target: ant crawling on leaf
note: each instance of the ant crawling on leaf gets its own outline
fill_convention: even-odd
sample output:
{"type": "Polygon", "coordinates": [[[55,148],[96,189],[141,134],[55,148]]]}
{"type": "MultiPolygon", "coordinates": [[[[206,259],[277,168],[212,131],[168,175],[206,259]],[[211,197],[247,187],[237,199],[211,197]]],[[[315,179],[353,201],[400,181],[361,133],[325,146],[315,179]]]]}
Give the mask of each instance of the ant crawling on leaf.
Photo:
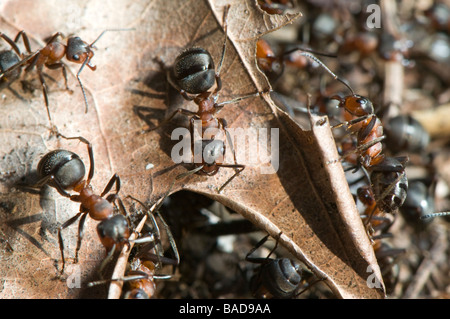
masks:
{"type": "Polygon", "coordinates": [[[136,201],[144,207],[146,214],[140,222],[144,222],[143,229],[139,234],[139,238],[135,239],[134,243],[138,244],[145,243],[134,252],[132,251],[128,261],[128,269],[126,275],[120,278],[114,278],[91,282],[87,285],[90,287],[111,282],[121,281],[126,283],[125,287],[121,290],[123,299],[149,299],[156,294],[156,288],[155,279],[170,279],[173,274],[157,274],[156,271],[164,265],[171,265],[174,267],[178,265],[180,261],[179,255],[174,238],[167,224],[161,215],[158,210],[165,197],[160,200],[160,204],[151,209],[141,202],[133,197],[127,196],[136,201]],[[174,258],[167,257],[162,254],[162,249],[160,232],[156,220],[155,215],[158,217],[164,228],[174,256],[174,258]],[[150,226],[147,217],[151,220],[150,226]]]}
{"type": "Polygon", "coordinates": [[[230,5],[224,8],[224,39],[221,57],[216,70],[214,62],[209,52],[203,48],[195,47],[187,49],[176,58],[174,66],[168,73],[168,82],[188,101],[194,101],[198,107],[198,111],[196,112],[180,108],[174,112],[158,126],[145,129],[144,133],[155,130],[172,120],[178,113],[190,117],[191,147],[195,169],[189,172],[211,176],[216,174],[221,167],[235,169],[235,174],[218,189],[219,194],[228,183],[245,169],[245,165],[236,163],[236,157],[233,150],[231,138],[227,129],[227,123],[225,119],[216,116],[226,104],[236,103],[248,98],[260,96],[260,92],[217,103],[222,85],[220,74],[226,51],[227,37],[227,17],[230,5]],[[234,156],[234,164],[228,164],[223,162],[226,150],[225,141],[225,135],[230,145],[234,156]],[[197,141],[193,137],[197,135],[194,126],[196,121],[201,122],[201,139],[197,141]],[[203,155],[201,161],[197,160],[197,149],[201,149],[203,155]],[[215,84],[216,86],[213,91],[209,91],[215,84]],[[197,143],[202,144],[196,147],[197,143]]]}
{"type": "Polygon", "coordinates": [[[122,215],[114,215],[115,209],[115,202],[118,201],[122,212],[124,212],[123,205],[118,195],[120,188],[120,177],[116,174],[113,175],[100,195],[95,194],[91,185],[91,181],[94,175],[94,162],[93,149],[91,143],[81,136],[73,137],[66,137],[58,133],[63,138],[69,140],[76,139],[87,145],[90,163],[87,179],[84,179],[86,170],[84,164],[78,155],[70,151],[60,149],[52,151],[46,154],[40,161],[37,169],[40,179],[35,186],[40,187],[46,184],[55,188],[63,196],[80,203],[80,211],[61,225],[58,229],[58,238],[62,261],[61,275],[64,271],[65,264],[63,236],[61,232],[79,219],[78,234],[78,238],[74,262],[78,263],[78,253],[81,247],[81,243],[83,235],[83,230],[86,218],[89,215],[92,219],[100,221],[97,230],[102,243],[110,254],[122,248],[131,234],[126,218],[122,215]],[[109,193],[115,184],[115,191],[105,198],[105,194],[109,193]],[[70,189],[79,194],[69,194],[70,189]]]}
{"type": "Polygon", "coordinates": [[[76,75],[78,81],[84,98],[86,109],[86,114],[88,110],[88,103],[84,87],[80,78],[80,74],[85,66],[89,67],[92,71],[96,71],[96,66],[91,63],[94,53],[93,49],[97,49],[94,45],[106,32],[113,31],[126,31],[134,29],[107,29],[102,32],[93,42],[89,44],[77,36],[72,36],[67,39],[67,44],[58,41],[58,38],[63,36],[61,32],[57,32],[49,39],[44,47],[32,53],[28,37],[24,31],[20,31],[13,42],[5,34],[0,34],[3,39],[9,43],[18,56],[14,57],[12,53],[8,53],[8,57],[4,52],[4,60],[0,59],[1,72],[0,75],[0,81],[6,81],[10,82],[18,78],[24,66],[26,73],[36,68],[42,88],[49,122],[52,123],[49,107],[48,92],[43,72],[43,68],[54,69],[61,69],[64,77],[66,89],[68,90],[66,64],[61,60],[65,57],[70,62],[81,64],[80,68],[76,75]],[[15,43],[16,43],[21,36],[26,48],[28,54],[22,54],[15,43]]]}

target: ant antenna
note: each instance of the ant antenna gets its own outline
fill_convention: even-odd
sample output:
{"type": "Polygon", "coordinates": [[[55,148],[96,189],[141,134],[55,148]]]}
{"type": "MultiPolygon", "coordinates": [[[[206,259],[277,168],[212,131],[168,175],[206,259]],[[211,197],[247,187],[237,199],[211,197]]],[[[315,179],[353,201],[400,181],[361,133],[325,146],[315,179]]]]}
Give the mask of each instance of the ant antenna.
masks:
{"type": "Polygon", "coordinates": [[[227,19],[230,6],[231,5],[228,5],[224,7],[223,20],[223,27],[225,36],[224,39],[222,53],[221,60],[220,58],[219,63],[216,72],[216,77],[219,76],[223,63],[225,55],[226,50],[227,34],[228,27],[227,24],[227,19]]]}
{"type": "Polygon", "coordinates": [[[421,219],[425,219],[444,216],[450,215],[450,212],[437,212],[439,213],[434,213],[425,215],[420,217],[421,219]]]}
{"type": "Polygon", "coordinates": [[[134,28],[124,28],[116,29],[112,28],[114,29],[107,29],[102,32],[90,45],[90,47],[94,47],[94,45],[106,32],[111,31],[130,31],[137,30],[134,28]]]}
{"type": "MultiPolygon", "coordinates": [[[[299,54],[308,58],[319,64],[321,66],[336,80],[337,80],[345,85],[350,91],[352,95],[356,95],[355,94],[353,90],[344,80],[340,78],[327,67],[324,63],[311,53],[315,52],[314,51],[306,49],[298,48],[299,47],[296,48],[288,51],[284,53],[286,55],[298,50],[300,52],[299,54]]],[[[337,56],[333,55],[318,53],[321,55],[331,57],[335,57],[337,56]]]]}

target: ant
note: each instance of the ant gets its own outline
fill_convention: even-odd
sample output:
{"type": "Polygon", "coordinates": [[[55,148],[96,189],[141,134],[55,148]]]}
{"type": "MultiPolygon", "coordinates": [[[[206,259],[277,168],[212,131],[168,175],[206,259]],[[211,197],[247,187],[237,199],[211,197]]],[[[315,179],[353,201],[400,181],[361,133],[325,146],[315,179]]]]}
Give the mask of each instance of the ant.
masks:
{"type": "MultiPolygon", "coordinates": [[[[358,160],[355,171],[361,167],[366,175],[371,184],[378,207],[383,211],[388,213],[392,213],[398,209],[404,202],[407,194],[408,182],[405,172],[405,165],[409,157],[386,157],[382,152],[382,142],[385,138],[381,121],[374,113],[374,108],[372,102],[367,98],[357,94],[353,90],[345,81],[341,79],[319,61],[320,65],[337,80],[344,84],[350,90],[351,94],[343,97],[336,95],[330,98],[339,101],[338,107],[344,110],[345,121],[332,127],[333,129],[346,125],[348,130],[352,133],[357,135],[356,142],[352,151],[342,155],[342,159],[354,154],[358,154],[358,160]]],[[[305,56],[319,60],[308,53],[304,53],[305,56]]],[[[346,142],[345,147],[353,145],[346,142]]],[[[370,220],[370,216],[366,225],[370,220]]]]}
{"type": "Polygon", "coordinates": [[[66,137],[58,133],[63,138],[69,140],[76,139],[87,145],[90,163],[87,179],[84,179],[85,173],[85,165],[77,154],[69,151],[60,149],[49,152],[40,160],[37,169],[40,179],[35,186],[40,187],[46,184],[54,188],[63,196],[80,203],[80,211],[61,225],[58,229],[58,238],[62,261],[61,275],[64,271],[65,264],[63,236],[61,232],[80,218],[78,229],[78,238],[75,256],[74,263],[78,263],[78,253],[81,247],[84,223],[88,214],[93,220],[101,221],[97,228],[100,239],[107,250],[113,252],[117,249],[121,249],[131,234],[129,230],[127,222],[124,216],[118,215],[113,216],[115,209],[115,201],[118,200],[122,210],[123,206],[118,195],[120,188],[120,179],[118,175],[114,174],[107,184],[100,196],[95,194],[91,186],[91,181],[94,175],[94,160],[93,149],[91,143],[81,136],[73,137],[66,137]],[[104,198],[107,193],[110,192],[115,184],[115,192],[104,198]],[[68,190],[72,190],[79,194],[70,194],[68,190]]]}
{"type": "Polygon", "coordinates": [[[355,152],[359,153],[359,164],[368,169],[383,162],[385,157],[382,153],[382,146],[381,141],[385,139],[383,132],[383,127],[381,122],[377,116],[375,116],[372,102],[367,98],[356,94],[351,90],[352,94],[342,98],[336,95],[330,98],[339,101],[339,107],[345,110],[344,116],[348,120],[332,127],[337,128],[346,125],[350,132],[357,134],[357,139],[355,152]]]}
{"type": "Polygon", "coordinates": [[[44,47],[31,54],[29,39],[23,30],[18,33],[14,42],[17,42],[18,38],[22,36],[28,55],[25,59],[15,44],[8,38],[2,34],[2,38],[5,39],[22,58],[22,61],[16,61],[13,66],[6,69],[2,68],[0,75],[0,81],[11,75],[13,78],[19,75],[24,66],[26,73],[36,68],[42,88],[48,117],[50,123],[52,122],[49,107],[47,88],[43,73],[43,68],[54,69],[61,69],[64,77],[66,89],[69,90],[67,82],[67,74],[65,62],[60,61],[65,57],[70,62],[81,64],[80,68],[76,75],[78,81],[84,98],[86,108],[84,112],[88,113],[88,103],[84,87],[80,78],[80,74],[85,66],[89,67],[92,71],[96,71],[96,66],[91,64],[91,60],[94,55],[95,44],[107,31],[124,31],[133,29],[107,29],[102,32],[93,42],[89,44],[77,36],[72,36],[67,39],[67,45],[57,40],[58,38],[63,36],[61,32],[57,32],[49,39],[44,47]]]}
{"type": "Polygon", "coordinates": [[[96,285],[119,281],[128,283],[122,291],[122,297],[125,299],[148,299],[155,295],[156,289],[155,279],[170,279],[172,275],[166,275],[156,274],[156,270],[160,268],[164,265],[171,265],[174,267],[178,265],[180,261],[179,255],[174,238],[167,224],[161,215],[158,210],[166,196],[162,198],[156,208],[149,209],[145,204],[133,197],[127,196],[136,201],[145,208],[146,214],[140,223],[144,222],[143,229],[140,233],[140,237],[132,241],[137,244],[146,243],[145,245],[139,247],[132,257],[129,257],[128,265],[129,269],[124,277],[90,282],[87,286],[92,287],[96,285]],[[157,216],[164,227],[172,250],[175,258],[164,257],[161,253],[162,248],[161,245],[159,228],[155,218],[155,214],[157,216]],[[151,227],[148,223],[148,216],[151,222],[151,227]]]}
{"type": "Polygon", "coordinates": [[[219,92],[222,87],[220,73],[225,56],[227,40],[227,18],[230,5],[224,8],[224,39],[221,57],[217,69],[215,69],[214,62],[209,52],[202,48],[195,47],[187,49],[176,58],[173,68],[167,72],[169,83],[178,90],[185,100],[192,101],[199,107],[197,112],[179,108],[166,119],[156,127],[145,129],[144,132],[154,131],[173,119],[178,113],[190,117],[191,148],[194,159],[195,168],[191,172],[211,176],[215,175],[221,167],[226,168],[234,168],[236,172],[231,178],[216,191],[220,193],[228,183],[245,169],[245,165],[237,164],[228,129],[226,119],[215,117],[226,104],[236,103],[248,98],[260,96],[260,92],[218,103],[219,92]],[[222,163],[226,153],[225,136],[231,146],[234,157],[235,164],[222,163]],[[201,141],[194,141],[195,132],[194,128],[196,121],[201,121],[201,141]],[[201,143],[202,157],[201,162],[195,160],[197,153],[196,143],[201,143]],[[209,91],[215,84],[216,86],[213,91],[209,91]]]}
{"type": "MultiPolygon", "coordinates": [[[[278,245],[278,238],[275,245],[266,258],[250,257],[254,252],[267,241],[269,235],[266,235],[254,246],[246,256],[245,260],[249,262],[260,264],[257,271],[250,281],[250,285],[252,293],[255,298],[267,298],[286,299],[298,297],[300,295],[321,279],[309,284],[305,282],[307,277],[312,276],[309,272],[305,271],[297,261],[287,258],[279,258],[275,259],[269,258],[276,249],[278,245]],[[301,292],[299,288],[304,288],[301,292]]],[[[281,232],[278,237],[281,236],[281,232]]]]}

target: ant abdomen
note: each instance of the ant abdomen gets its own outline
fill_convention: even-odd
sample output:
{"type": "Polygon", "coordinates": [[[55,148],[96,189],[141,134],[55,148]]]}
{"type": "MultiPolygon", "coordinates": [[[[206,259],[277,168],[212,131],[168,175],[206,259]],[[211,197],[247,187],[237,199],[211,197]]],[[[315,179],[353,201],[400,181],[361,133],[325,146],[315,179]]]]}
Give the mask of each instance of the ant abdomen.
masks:
{"type": "Polygon", "coordinates": [[[40,161],[37,168],[38,173],[42,178],[54,176],[51,178],[64,189],[67,190],[71,189],[79,183],[84,178],[85,172],[85,168],[84,164],[78,155],[72,152],[60,149],[52,151],[46,154],[40,161]]]}
{"type": "MultiPolygon", "coordinates": [[[[0,72],[4,72],[15,65],[20,62],[19,58],[14,52],[10,50],[5,50],[7,51],[1,51],[0,54],[0,72]]],[[[4,77],[0,79],[0,84],[6,84],[10,83],[19,78],[21,71],[21,69],[17,69],[9,74],[8,77],[4,77]]]]}
{"type": "Polygon", "coordinates": [[[400,115],[390,119],[387,128],[387,136],[388,134],[387,144],[389,148],[394,151],[405,150],[412,152],[420,152],[426,148],[430,141],[430,137],[428,133],[419,122],[409,115],[400,115]]]}
{"type": "Polygon", "coordinates": [[[292,297],[295,293],[299,285],[302,280],[300,264],[293,260],[286,258],[281,258],[272,260],[266,264],[262,265],[259,273],[252,278],[252,287],[256,297],[271,298],[279,298],[284,299],[292,297]]]}
{"type": "Polygon", "coordinates": [[[208,91],[215,83],[215,68],[213,60],[209,52],[202,48],[193,47],[183,52],[175,59],[173,71],[174,78],[180,89],[181,89],[190,94],[199,94],[208,91]]]}

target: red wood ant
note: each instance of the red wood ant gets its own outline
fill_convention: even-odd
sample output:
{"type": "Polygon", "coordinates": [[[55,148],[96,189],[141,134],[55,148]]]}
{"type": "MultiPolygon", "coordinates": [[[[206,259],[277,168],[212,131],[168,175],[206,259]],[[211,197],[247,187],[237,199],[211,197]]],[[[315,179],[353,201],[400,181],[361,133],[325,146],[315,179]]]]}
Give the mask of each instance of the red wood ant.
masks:
{"type": "Polygon", "coordinates": [[[87,179],[84,179],[85,173],[85,168],[84,164],[78,155],[72,152],[60,149],[49,152],[40,160],[37,170],[40,178],[36,186],[40,187],[46,184],[55,188],[63,196],[80,203],[80,211],[61,225],[58,229],[58,237],[62,261],[61,275],[64,271],[65,263],[63,238],[61,232],[80,218],[78,229],[78,238],[74,262],[78,263],[78,253],[81,247],[81,243],[83,235],[83,227],[88,214],[92,219],[100,221],[97,230],[102,243],[109,252],[112,253],[124,245],[131,233],[128,227],[128,223],[124,216],[118,215],[113,216],[115,209],[114,205],[116,200],[120,199],[118,195],[120,188],[120,179],[118,175],[114,174],[103,191],[100,196],[95,194],[91,186],[91,181],[94,175],[94,162],[93,149],[91,143],[81,136],[75,137],[66,137],[58,133],[58,135],[65,139],[76,139],[87,145],[90,163],[87,179]],[[110,192],[115,184],[115,192],[104,198],[107,193],[110,192]],[[79,194],[71,194],[66,191],[72,190],[79,194]]]}
{"type": "Polygon", "coordinates": [[[297,297],[308,289],[320,279],[310,284],[305,279],[313,275],[302,268],[298,262],[292,259],[286,258],[271,259],[270,257],[278,246],[278,239],[275,245],[266,258],[251,257],[252,254],[267,241],[269,234],[258,242],[246,256],[246,261],[260,264],[260,267],[250,281],[250,286],[252,293],[255,298],[265,298],[288,299],[297,297]]]}
{"type": "Polygon", "coordinates": [[[122,290],[122,297],[125,299],[148,299],[155,295],[156,289],[155,279],[169,279],[173,276],[170,274],[165,275],[157,274],[156,271],[164,265],[171,265],[174,267],[178,265],[180,261],[179,255],[174,238],[167,224],[161,215],[158,210],[166,196],[160,200],[158,205],[150,209],[140,201],[130,196],[127,196],[139,203],[145,208],[146,214],[141,221],[145,223],[139,237],[132,242],[139,244],[146,243],[140,246],[129,260],[129,269],[126,273],[125,277],[96,281],[89,283],[89,287],[110,282],[121,281],[127,283],[122,290]],[[162,255],[161,238],[159,229],[154,215],[158,217],[164,228],[172,250],[175,258],[170,258],[162,255]],[[147,217],[150,217],[151,225],[149,225],[147,217]]]}
{"type": "Polygon", "coordinates": [[[244,99],[259,96],[260,93],[251,94],[222,102],[217,102],[222,85],[220,74],[226,51],[227,35],[227,16],[230,5],[224,8],[224,39],[222,52],[218,67],[215,69],[213,60],[209,52],[205,49],[196,47],[190,48],[180,54],[176,59],[173,67],[168,73],[168,79],[171,85],[178,90],[187,101],[194,101],[198,106],[197,112],[179,108],[159,125],[145,130],[147,132],[157,129],[165,124],[178,114],[182,114],[190,117],[190,123],[191,143],[195,169],[190,172],[210,176],[215,175],[221,167],[226,168],[233,168],[237,171],[229,180],[218,189],[219,194],[228,183],[245,169],[245,165],[236,163],[236,157],[234,164],[222,163],[225,156],[226,149],[224,137],[226,136],[232,149],[231,137],[226,129],[227,125],[226,120],[215,116],[227,104],[236,103],[244,99]],[[195,160],[198,155],[195,149],[195,137],[194,125],[195,121],[201,121],[201,138],[200,142],[203,156],[201,162],[195,160]],[[213,91],[209,91],[215,84],[216,86],[213,91]]]}
{"type": "MultiPolygon", "coordinates": [[[[51,124],[51,117],[49,109],[48,93],[47,87],[43,73],[43,68],[53,69],[57,69],[61,68],[64,77],[66,89],[69,90],[67,82],[67,74],[65,62],[60,61],[65,57],[70,62],[81,64],[80,68],[76,75],[78,81],[84,98],[86,109],[86,114],[88,110],[88,103],[84,87],[79,76],[86,65],[93,71],[97,70],[95,66],[90,63],[94,55],[95,44],[107,31],[124,31],[132,29],[106,29],[90,44],[84,41],[79,36],[72,36],[67,39],[67,44],[57,41],[58,37],[62,36],[62,32],[57,32],[49,39],[44,47],[31,54],[28,37],[24,31],[20,31],[16,37],[15,42],[22,35],[28,55],[25,59],[22,54],[22,60],[18,61],[12,66],[6,69],[2,68],[0,75],[1,81],[13,75],[18,77],[24,65],[26,73],[36,68],[42,88],[48,117],[51,124]]],[[[21,54],[17,47],[6,36],[2,36],[13,48],[20,56],[21,54]]]]}

